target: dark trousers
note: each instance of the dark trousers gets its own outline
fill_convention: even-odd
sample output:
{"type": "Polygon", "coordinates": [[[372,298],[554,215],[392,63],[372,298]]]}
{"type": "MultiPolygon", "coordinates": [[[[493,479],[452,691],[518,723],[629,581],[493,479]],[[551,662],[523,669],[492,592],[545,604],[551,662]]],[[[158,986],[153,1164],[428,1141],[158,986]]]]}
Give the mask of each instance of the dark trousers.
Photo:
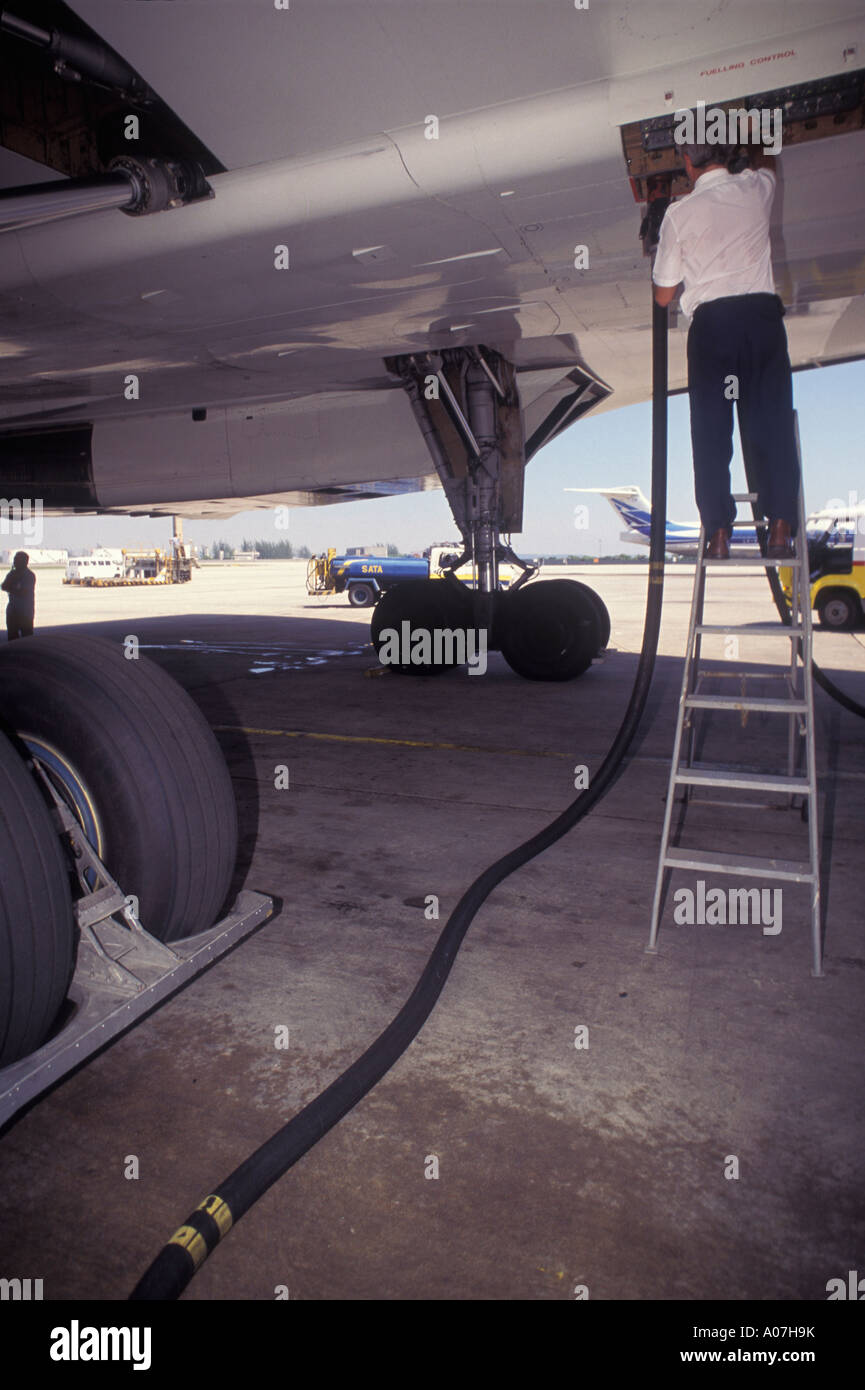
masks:
{"type": "Polygon", "coordinates": [[[13,607],[10,603],[6,611],[6,618],[7,636],[9,641],[22,637],[33,635],[34,625],[34,612],[13,607]]]}
{"type": "Polygon", "coordinates": [[[731,494],[730,467],[733,450],[733,403],[736,399],[748,489],[758,494],[757,506],[764,517],[787,520],[796,535],[798,512],[799,469],[795,443],[791,372],[781,301],[776,295],[754,294],[712,300],[696,308],[689,331],[687,348],[691,430],[697,506],[708,536],[731,525],[737,514],[731,494]]]}

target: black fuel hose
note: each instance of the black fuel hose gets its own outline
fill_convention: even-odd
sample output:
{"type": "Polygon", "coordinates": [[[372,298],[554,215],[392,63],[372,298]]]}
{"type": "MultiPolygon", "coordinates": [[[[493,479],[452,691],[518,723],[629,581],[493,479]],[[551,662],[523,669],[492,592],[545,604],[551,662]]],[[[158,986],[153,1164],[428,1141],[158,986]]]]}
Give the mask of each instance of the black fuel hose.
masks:
{"type": "Polygon", "coordinates": [[[653,303],[652,338],[653,377],[651,522],[649,574],[642,646],[629,704],[611,748],[586,789],[546,827],[488,867],[467,889],[452,912],[411,995],[387,1028],[345,1072],[270,1138],[201,1202],[161,1251],[132,1292],[132,1301],[176,1299],[226,1232],[295,1163],[367,1094],[397,1061],[421,1029],[436,1004],[472,919],[494,888],[516,870],[554,844],[590,812],[616,780],[645,708],[655,663],[663,598],[667,475],[667,309],[653,303]]]}

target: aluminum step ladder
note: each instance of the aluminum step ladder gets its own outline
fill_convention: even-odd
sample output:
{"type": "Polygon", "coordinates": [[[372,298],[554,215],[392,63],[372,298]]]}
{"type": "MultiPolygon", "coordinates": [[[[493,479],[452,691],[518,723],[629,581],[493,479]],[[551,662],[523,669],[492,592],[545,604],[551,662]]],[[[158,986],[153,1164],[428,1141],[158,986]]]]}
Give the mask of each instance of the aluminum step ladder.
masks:
{"type": "MultiPolygon", "coordinates": [[[[657,954],[658,929],[666,876],[670,870],[693,870],[811,884],[812,976],[822,977],[821,907],[817,788],[811,660],[812,636],[809,564],[803,494],[800,486],[798,531],[792,559],[774,560],[763,555],[715,561],[707,558],[705,529],[701,529],[690,615],[688,639],[662,834],[647,953],[657,954]],[[784,793],[792,808],[801,797],[802,815],[807,815],[809,859],[801,862],[683,848],[670,844],[673,809],[680,791],[687,807],[697,789],[721,789],[784,793]],[[788,717],[787,772],[770,774],[741,767],[697,762],[697,729],[698,711],[741,710],[743,722],[751,710],[788,717]],[[739,625],[735,623],[711,624],[703,621],[707,574],[719,571],[724,574],[755,566],[792,569],[790,627],[782,623],[739,625]],[[786,640],[790,643],[790,666],[779,674],[744,670],[725,672],[700,669],[702,637],[711,634],[786,640]],[[732,695],[705,693],[705,683],[730,675],[740,680],[740,692],[732,695]],[[784,687],[776,698],[749,696],[747,682],[779,680],[784,687]]],[[[761,809],[760,803],[718,799],[716,804],[761,809]]],[[[735,494],[735,502],[755,502],[756,493],[735,494]]]]}

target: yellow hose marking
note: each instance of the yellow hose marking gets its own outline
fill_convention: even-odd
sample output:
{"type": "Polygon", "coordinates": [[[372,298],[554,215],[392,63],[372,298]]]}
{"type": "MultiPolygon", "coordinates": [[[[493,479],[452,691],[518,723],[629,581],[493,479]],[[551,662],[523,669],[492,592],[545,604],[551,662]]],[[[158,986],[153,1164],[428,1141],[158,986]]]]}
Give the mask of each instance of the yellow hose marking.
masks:
{"type": "Polygon", "coordinates": [[[566,753],[508,749],[451,743],[367,736],[361,736],[305,731],[214,725],[213,729],[218,732],[228,732],[284,738],[304,738],[314,740],[411,747],[411,748],[480,753],[508,756],[536,758],[546,758],[570,760],[572,754],[566,753]]]}
{"type": "Polygon", "coordinates": [[[212,1217],[218,1227],[221,1239],[225,1236],[231,1228],[233,1220],[229,1206],[217,1195],[211,1194],[202,1201],[197,1209],[204,1211],[212,1217]]]}
{"type": "Polygon", "coordinates": [[[207,1246],[203,1237],[192,1227],[185,1225],[179,1228],[170,1239],[167,1244],[176,1244],[185,1249],[192,1259],[196,1270],[202,1264],[207,1257],[207,1246]]]}

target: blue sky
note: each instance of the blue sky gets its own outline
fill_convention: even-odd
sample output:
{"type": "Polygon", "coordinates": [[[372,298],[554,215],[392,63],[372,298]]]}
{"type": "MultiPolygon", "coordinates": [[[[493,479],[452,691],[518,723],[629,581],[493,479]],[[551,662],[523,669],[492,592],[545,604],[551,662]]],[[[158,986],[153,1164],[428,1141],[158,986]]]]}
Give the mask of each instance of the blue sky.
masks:
{"type": "MultiPolygon", "coordinates": [[[[524,531],[514,542],[516,551],[530,557],[539,553],[607,554],[642,549],[619,542],[620,524],[605,499],[571,495],[563,489],[634,483],[650,493],[650,404],[640,404],[584,418],[535,457],[526,472],[524,531]],[[589,527],[575,530],[574,507],[579,504],[589,505],[589,527]]],[[[437,492],[292,510],[288,531],[274,531],[272,512],[243,513],[225,522],[185,522],[185,534],[190,541],[206,544],[222,536],[238,545],[244,537],[288,538],[315,551],[391,541],[407,553],[457,536],[443,493],[437,492]]],[[[815,511],[833,497],[865,499],[865,362],[795,373],[794,392],[802,444],[807,511],[815,511]]],[[[168,519],[92,518],[45,518],[45,547],[85,548],[94,545],[164,545],[171,531],[168,519]]],[[[693,496],[687,396],[681,395],[669,400],[668,515],[676,521],[696,518],[693,496]]],[[[746,490],[738,442],[733,467],[734,490],[746,490]]]]}

